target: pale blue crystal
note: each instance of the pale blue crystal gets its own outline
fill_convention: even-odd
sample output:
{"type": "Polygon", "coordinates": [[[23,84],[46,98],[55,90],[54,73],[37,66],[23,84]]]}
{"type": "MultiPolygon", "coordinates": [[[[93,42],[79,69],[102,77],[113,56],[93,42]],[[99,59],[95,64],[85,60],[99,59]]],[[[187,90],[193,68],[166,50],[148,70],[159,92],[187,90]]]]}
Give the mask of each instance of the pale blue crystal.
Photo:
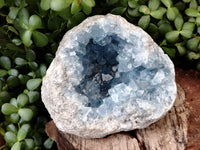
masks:
{"type": "MultiPolygon", "coordinates": [[[[156,94],[159,98],[160,92],[154,89],[160,84],[165,84],[166,86],[171,82],[167,82],[171,79],[166,76],[168,72],[164,62],[158,60],[153,58],[157,56],[143,57],[145,50],[142,44],[143,43],[138,41],[141,39],[140,35],[127,34],[126,41],[118,35],[112,33],[112,29],[110,29],[111,32],[106,33],[103,28],[97,25],[91,26],[90,32],[81,31],[77,34],[79,39],[75,42],[79,42],[78,47],[75,47],[76,52],[76,56],[69,56],[70,61],[74,65],[70,65],[77,71],[81,70],[76,66],[75,62],[82,64],[83,70],[81,73],[81,79],[79,85],[74,85],[75,91],[87,97],[89,102],[84,106],[87,107],[92,107],[96,108],[101,107],[97,111],[100,115],[100,110],[104,111],[105,114],[107,109],[112,109],[103,102],[108,98],[112,100],[111,102],[117,102],[119,105],[125,102],[131,101],[139,97],[142,99],[153,100],[156,94]],[[130,94],[135,95],[135,96],[130,99],[130,94]],[[78,61],[73,60],[78,58],[78,61]],[[115,69],[113,70],[113,66],[115,69]],[[133,92],[136,94],[132,94],[133,92]]],[[[167,96],[168,92],[165,90],[165,95],[167,96]]]]}
{"type": "Polygon", "coordinates": [[[171,108],[176,97],[176,89],[174,68],[173,64],[169,58],[156,43],[152,40],[150,36],[141,29],[127,22],[119,16],[108,15],[106,16],[97,16],[89,18],[78,26],[69,31],[64,37],[60,44],[55,58],[49,68],[46,76],[43,81],[42,91],[43,101],[47,104],[51,103],[48,109],[52,111],[51,115],[60,130],[73,134],[79,135],[83,137],[96,138],[102,137],[108,134],[123,131],[146,127],[160,118],[171,108]]]}

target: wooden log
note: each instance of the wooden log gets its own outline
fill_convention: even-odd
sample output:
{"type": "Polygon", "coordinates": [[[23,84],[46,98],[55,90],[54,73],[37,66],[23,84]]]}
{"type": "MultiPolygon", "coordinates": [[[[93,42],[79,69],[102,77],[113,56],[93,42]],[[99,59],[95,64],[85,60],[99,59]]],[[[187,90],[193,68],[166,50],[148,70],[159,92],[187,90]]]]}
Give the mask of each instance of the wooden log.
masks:
{"type": "Polygon", "coordinates": [[[161,119],[157,122],[144,129],[141,129],[128,132],[123,132],[111,135],[107,137],[98,139],[87,139],[76,136],[71,134],[63,133],[57,129],[53,121],[49,122],[46,126],[46,132],[52,139],[56,141],[59,150],[184,150],[186,146],[187,142],[187,123],[188,109],[184,106],[185,97],[185,93],[183,89],[178,85],[178,92],[176,100],[174,105],[170,111],[166,115],[166,116],[161,119]]]}

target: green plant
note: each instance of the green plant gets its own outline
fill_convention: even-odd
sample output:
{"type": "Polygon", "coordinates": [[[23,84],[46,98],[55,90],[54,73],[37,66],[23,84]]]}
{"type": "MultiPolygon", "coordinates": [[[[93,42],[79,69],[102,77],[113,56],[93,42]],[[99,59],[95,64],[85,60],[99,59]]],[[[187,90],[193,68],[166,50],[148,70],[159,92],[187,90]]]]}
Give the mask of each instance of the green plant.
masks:
{"type": "Polygon", "coordinates": [[[88,0],[0,0],[0,91],[0,106],[1,110],[0,115],[0,134],[3,134],[6,143],[1,149],[10,149],[14,150],[23,149],[53,149],[53,141],[47,137],[44,131],[44,125],[50,118],[44,107],[40,97],[40,88],[42,81],[47,69],[53,58],[59,43],[65,32],[78,24],[87,17],[91,15],[111,13],[124,16],[131,23],[139,26],[149,33],[156,43],[162,47],[165,53],[169,55],[175,64],[183,67],[200,69],[200,1],[198,0],[107,0],[100,1],[88,0]]]}

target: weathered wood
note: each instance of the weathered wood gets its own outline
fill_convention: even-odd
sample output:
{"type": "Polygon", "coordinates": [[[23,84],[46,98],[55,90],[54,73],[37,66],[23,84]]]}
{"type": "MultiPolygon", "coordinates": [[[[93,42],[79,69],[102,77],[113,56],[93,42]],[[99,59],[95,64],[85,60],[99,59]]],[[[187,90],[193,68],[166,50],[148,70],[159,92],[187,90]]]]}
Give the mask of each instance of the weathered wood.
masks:
{"type": "Polygon", "coordinates": [[[105,138],[97,139],[86,139],[73,135],[69,134],[65,134],[57,130],[57,129],[53,121],[50,121],[46,126],[46,131],[51,138],[56,141],[57,145],[59,150],[140,150],[138,143],[138,141],[129,134],[127,133],[120,133],[114,134],[105,138]]]}
{"type": "Polygon", "coordinates": [[[166,116],[159,121],[144,129],[137,130],[130,132],[117,133],[107,137],[99,139],[86,139],[73,135],[60,132],[56,127],[53,121],[49,122],[46,126],[46,132],[52,139],[56,141],[59,150],[157,150],[181,150],[185,149],[187,142],[187,123],[188,109],[184,106],[185,97],[185,93],[182,88],[178,84],[178,92],[177,97],[175,103],[173,107],[166,115],[166,116]]]}

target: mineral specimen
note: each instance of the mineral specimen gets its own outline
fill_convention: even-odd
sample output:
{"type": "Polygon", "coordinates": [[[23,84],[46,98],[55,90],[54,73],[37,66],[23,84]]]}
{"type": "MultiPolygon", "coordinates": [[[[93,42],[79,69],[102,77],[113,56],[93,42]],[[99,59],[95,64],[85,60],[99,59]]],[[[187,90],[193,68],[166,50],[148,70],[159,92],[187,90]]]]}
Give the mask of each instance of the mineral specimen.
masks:
{"type": "Polygon", "coordinates": [[[58,128],[64,132],[73,134],[87,138],[100,138],[112,133],[146,127],[160,118],[171,108],[176,97],[177,90],[176,88],[174,68],[173,64],[166,54],[162,50],[151,38],[147,33],[140,28],[129,23],[121,17],[109,14],[105,16],[94,16],[87,19],[79,25],[66,33],[59,47],[55,58],[51,64],[43,81],[42,90],[42,99],[46,107],[58,128]]]}

